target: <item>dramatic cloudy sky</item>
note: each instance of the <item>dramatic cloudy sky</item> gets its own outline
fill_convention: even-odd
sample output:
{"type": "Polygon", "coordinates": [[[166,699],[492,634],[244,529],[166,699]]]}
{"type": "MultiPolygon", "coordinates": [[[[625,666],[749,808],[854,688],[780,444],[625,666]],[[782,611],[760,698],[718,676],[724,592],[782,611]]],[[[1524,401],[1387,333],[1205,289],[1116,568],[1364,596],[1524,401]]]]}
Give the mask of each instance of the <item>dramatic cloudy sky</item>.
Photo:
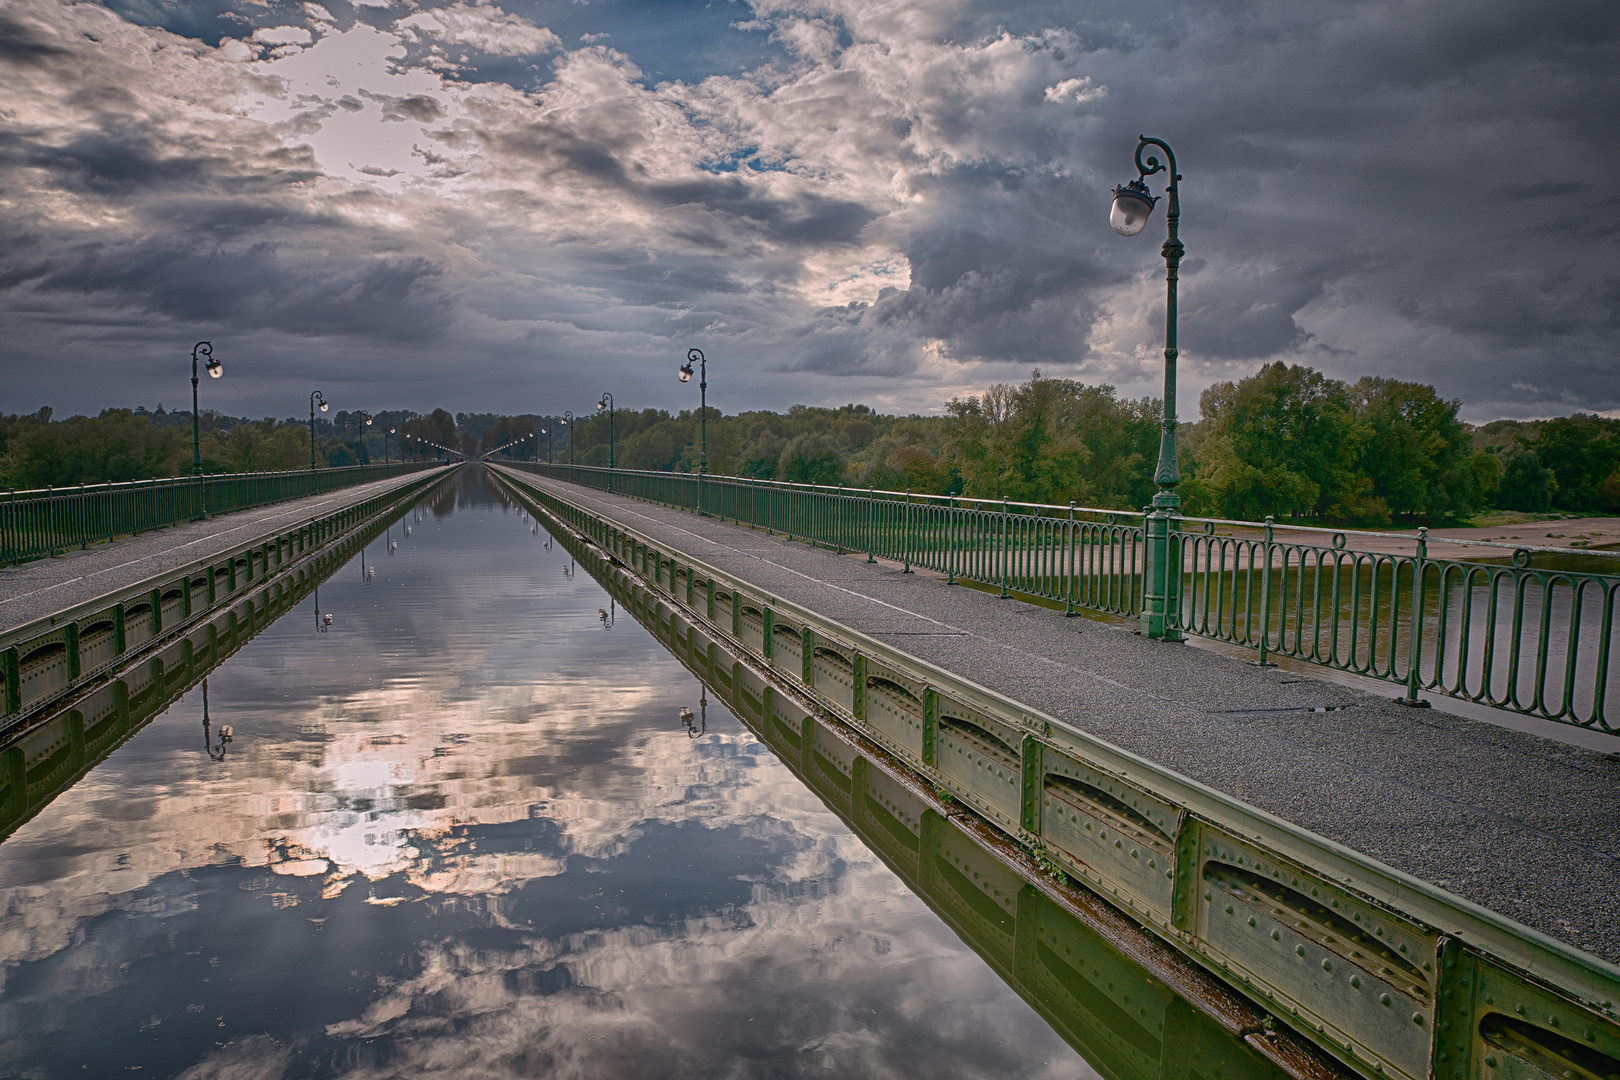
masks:
{"type": "Polygon", "coordinates": [[[1107,229],[1108,189],[1129,178],[1139,130],[1171,141],[1184,175],[1183,396],[1281,357],[1346,377],[1375,374],[1431,380],[1474,420],[1620,408],[1615,339],[1620,327],[1620,7],[1611,0],[1369,0],[1365,2],[1080,0],[165,0],[0,0],[0,411],[182,401],[191,343],[211,337],[229,372],[204,403],[233,413],[293,415],[317,385],[340,407],[583,412],[605,388],[624,406],[696,404],[673,370],[689,344],[709,352],[714,403],[726,409],[853,401],[928,412],[954,394],[1043,371],[1156,393],[1162,338],[1162,219],[1131,241],[1107,229]]]}

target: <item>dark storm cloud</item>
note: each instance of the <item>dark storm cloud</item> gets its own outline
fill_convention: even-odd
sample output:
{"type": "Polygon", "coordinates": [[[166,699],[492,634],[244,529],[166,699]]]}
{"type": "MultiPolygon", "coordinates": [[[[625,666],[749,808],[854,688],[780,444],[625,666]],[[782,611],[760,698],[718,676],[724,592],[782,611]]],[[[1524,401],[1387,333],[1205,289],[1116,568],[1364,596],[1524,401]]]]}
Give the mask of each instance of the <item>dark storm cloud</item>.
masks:
{"type": "Polygon", "coordinates": [[[683,9],[626,10],[587,30],[630,54],[551,32],[581,13],[520,3],[358,10],[334,5],[335,25],[281,0],[269,7],[122,0],[131,18],[213,44],[219,25],[262,35],[230,55],[45,0],[26,0],[0,29],[0,71],[27,105],[0,118],[0,185],[25,193],[0,226],[18,241],[0,254],[0,305],[26,324],[14,338],[24,352],[51,354],[78,304],[149,318],[155,335],[177,322],[276,332],[293,352],[302,336],[368,356],[405,337],[423,344],[398,370],[400,385],[432,385],[448,356],[491,352],[490,379],[540,387],[551,361],[587,357],[639,388],[644,357],[693,338],[753,358],[727,407],[804,398],[833,375],[915,409],[1034,367],[1155,394],[1162,323],[1162,205],[1145,235],[1126,241],[1107,229],[1108,189],[1134,176],[1130,153],[1143,129],[1176,146],[1183,180],[1182,375],[1189,391],[1273,359],[1309,362],[1343,378],[1374,374],[1424,379],[1467,401],[1471,416],[1620,406],[1613,342],[1620,314],[1620,197],[1614,195],[1620,103],[1620,9],[1608,2],[1238,3],[1019,2],[876,8],[849,0],[783,0],[729,8],[739,40],[715,54],[759,56],[757,68],[660,85],[656,41],[683,41],[683,9]],[[334,57],[374,49],[329,79],[267,57],[334,57]],[[503,86],[493,59],[480,72],[455,41],[503,50],[522,92],[503,86]]]}
{"type": "Polygon", "coordinates": [[[23,65],[34,65],[42,63],[48,58],[65,55],[68,50],[38,39],[31,28],[7,17],[0,12],[0,63],[23,65]]]}

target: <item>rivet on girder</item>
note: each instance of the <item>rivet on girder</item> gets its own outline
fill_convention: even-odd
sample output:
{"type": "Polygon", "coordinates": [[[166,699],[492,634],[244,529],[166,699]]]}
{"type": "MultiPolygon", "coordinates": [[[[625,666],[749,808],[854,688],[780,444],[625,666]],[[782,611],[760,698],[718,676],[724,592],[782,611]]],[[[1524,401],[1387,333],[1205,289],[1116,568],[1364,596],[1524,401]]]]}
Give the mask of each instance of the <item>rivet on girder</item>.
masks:
{"type": "Polygon", "coordinates": [[[1303,946],[1297,946],[1295,951],[1297,955],[1302,957],[1305,956],[1305,950],[1303,946]]]}

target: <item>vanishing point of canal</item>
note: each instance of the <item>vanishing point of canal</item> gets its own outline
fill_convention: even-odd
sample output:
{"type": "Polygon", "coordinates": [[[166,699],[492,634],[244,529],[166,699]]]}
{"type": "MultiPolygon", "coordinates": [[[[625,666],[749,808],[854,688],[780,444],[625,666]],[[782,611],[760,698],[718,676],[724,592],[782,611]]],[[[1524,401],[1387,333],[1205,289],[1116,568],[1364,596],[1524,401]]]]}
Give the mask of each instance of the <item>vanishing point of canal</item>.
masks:
{"type": "Polygon", "coordinates": [[[479,470],[467,469],[320,586],[310,596],[207,676],[208,744],[198,685],[0,845],[0,1076],[290,1077],[1090,1077],[1098,1074],[719,702],[629,616],[479,470]]]}

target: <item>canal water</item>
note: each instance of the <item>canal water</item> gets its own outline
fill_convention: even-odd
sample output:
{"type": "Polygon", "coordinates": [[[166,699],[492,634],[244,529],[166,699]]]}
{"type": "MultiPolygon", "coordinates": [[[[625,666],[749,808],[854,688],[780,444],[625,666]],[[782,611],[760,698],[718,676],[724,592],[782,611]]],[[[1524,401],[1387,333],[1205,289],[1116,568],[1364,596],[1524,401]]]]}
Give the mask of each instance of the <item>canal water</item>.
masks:
{"type": "Polygon", "coordinates": [[[1094,1077],[1099,1075],[1023,1000],[538,526],[469,468],[405,518],[0,844],[0,1077],[138,1076],[266,1080],[285,1077],[1094,1077]]]}

